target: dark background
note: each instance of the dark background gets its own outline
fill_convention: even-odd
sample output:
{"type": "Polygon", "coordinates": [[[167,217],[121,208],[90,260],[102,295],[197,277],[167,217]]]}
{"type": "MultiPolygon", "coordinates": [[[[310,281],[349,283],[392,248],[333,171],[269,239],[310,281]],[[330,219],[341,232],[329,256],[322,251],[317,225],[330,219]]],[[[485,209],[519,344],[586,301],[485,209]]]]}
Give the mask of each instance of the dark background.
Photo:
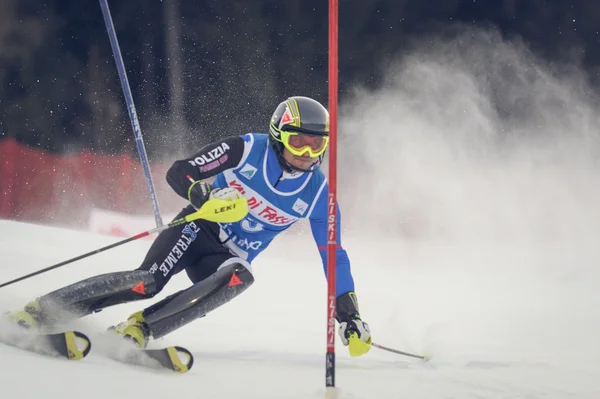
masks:
{"type": "MultiPolygon", "coordinates": [[[[274,107],[288,95],[308,95],[327,103],[328,0],[139,0],[113,1],[109,3],[150,159],[159,159],[166,154],[183,149],[195,149],[206,142],[226,135],[265,130],[274,107]]],[[[124,99],[99,3],[95,1],[37,0],[0,0],[0,138],[16,137],[18,141],[57,153],[72,153],[86,149],[106,153],[135,153],[136,149],[124,99]]],[[[357,85],[375,88],[381,85],[385,66],[414,46],[415,41],[453,36],[463,26],[497,30],[507,40],[521,40],[537,55],[553,65],[574,64],[587,72],[591,87],[596,87],[600,60],[600,1],[532,0],[340,0],[339,32],[340,102],[357,85]]]]}

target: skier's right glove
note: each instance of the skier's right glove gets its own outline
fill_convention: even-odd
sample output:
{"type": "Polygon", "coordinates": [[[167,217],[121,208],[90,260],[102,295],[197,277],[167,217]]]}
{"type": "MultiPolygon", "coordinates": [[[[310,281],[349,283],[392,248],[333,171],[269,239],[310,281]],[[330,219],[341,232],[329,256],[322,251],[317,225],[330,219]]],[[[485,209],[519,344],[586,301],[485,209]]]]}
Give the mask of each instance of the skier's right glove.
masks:
{"type": "Polygon", "coordinates": [[[354,357],[363,355],[369,351],[372,345],[372,338],[368,324],[362,320],[358,312],[358,304],[355,292],[348,292],[337,297],[336,302],[336,318],[340,324],[338,332],[343,344],[348,347],[350,355],[354,357]]]}
{"type": "Polygon", "coordinates": [[[207,200],[215,198],[228,201],[233,201],[241,197],[238,190],[232,187],[218,188],[212,188],[209,183],[202,181],[196,181],[188,188],[188,201],[198,210],[207,200]]]}

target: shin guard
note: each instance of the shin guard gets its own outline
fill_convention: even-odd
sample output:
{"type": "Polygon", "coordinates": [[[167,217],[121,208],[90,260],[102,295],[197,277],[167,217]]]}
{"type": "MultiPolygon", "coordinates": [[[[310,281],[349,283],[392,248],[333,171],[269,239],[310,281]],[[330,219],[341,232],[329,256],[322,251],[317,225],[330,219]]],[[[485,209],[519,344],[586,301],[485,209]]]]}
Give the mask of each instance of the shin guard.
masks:
{"type": "Polygon", "coordinates": [[[148,325],[154,339],[159,338],[187,324],[194,320],[204,316],[209,312],[226,303],[246,290],[254,281],[249,265],[238,262],[224,263],[213,275],[187,289],[170,296],[143,311],[144,322],[148,325]]]}
{"type": "Polygon", "coordinates": [[[89,278],[52,292],[38,299],[44,323],[52,323],[65,321],[75,318],[84,316],[110,306],[142,299],[151,298],[157,293],[154,277],[148,271],[140,270],[129,271],[104,274],[89,278]]]}

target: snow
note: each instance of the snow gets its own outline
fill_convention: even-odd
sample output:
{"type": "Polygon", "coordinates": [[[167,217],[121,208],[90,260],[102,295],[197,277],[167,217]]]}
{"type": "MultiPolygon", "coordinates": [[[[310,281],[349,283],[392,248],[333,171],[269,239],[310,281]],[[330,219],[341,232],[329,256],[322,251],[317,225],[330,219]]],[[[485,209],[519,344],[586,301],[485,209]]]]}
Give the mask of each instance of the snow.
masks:
{"type": "MultiPolygon", "coordinates": [[[[568,271],[555,267],[567,260],[563,248],[551,248],[537,257],[525,248],[495,246],[474,248],[397,242],[395,253],[378,251],[387,243],[380,240],[365,244],[348,237],[345,245],[353,258],[354,270],[363,316],[371,325],[375,341],[403,351],[431,352],[433,359],[427,363],[374,349],[361,358],[350,358],[338,340],[337,385],[340,398],[597,398],[600,394],[600,350],[596,340],[600,324],[598,287],[597,248],[590,246],[580,254],[580,265],[568,271]],[[540,264],[541,256],[550,264],[540,264]]],[[[197,358],[193,369],[184,376],[120,364],[94,348],[88,357],[80,362],[53,359],[0,344],[0,392],[9,397],[103,398],[113,397],[324,398],[325,308],[326,288],[317,252],[302,249],[312,245],[310,236],[300,231],[282,237],[253,264],[257,283],[237,299],[205,317],[152,344],[156,346],[176,344],[188,347],[197,358]]],[[[117,241],[112,237],[11,221],[0,221],[2,279],[8,280],[117,241]]],[[[136,241],[7,287],[0,291],[2,311],[15,309],[40,294],[91,275],[137,267],[149,243],[136,241]]],[[[75,322],[74,326],[93,336],[154,300],[113,307],[75,322]]],[[[178,274],[158,298],[187,286],[186,275],[178,274]]]]}

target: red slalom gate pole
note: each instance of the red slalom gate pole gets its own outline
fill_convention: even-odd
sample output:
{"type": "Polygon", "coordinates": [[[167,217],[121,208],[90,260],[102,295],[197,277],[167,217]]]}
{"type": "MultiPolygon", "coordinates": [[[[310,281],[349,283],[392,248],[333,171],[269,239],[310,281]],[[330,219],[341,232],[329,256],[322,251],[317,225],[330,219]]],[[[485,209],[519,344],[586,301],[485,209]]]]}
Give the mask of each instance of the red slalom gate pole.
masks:
{"type": "Polygon", "coordinates": [[[329,41],[328,64],[328,81],[329,99],[328,106],[330,115],[329,148],[328,224],[327,235],[328,239],[327,276],[328,282],[327,305],[327,341],[326,364],[326,397],[332,399],[336,397],[335,386],[335,353],[336,299],[336,261],[337,239],[337,151],[337,117],[338,95],[338,0],[329,0],[329,41]]]}

